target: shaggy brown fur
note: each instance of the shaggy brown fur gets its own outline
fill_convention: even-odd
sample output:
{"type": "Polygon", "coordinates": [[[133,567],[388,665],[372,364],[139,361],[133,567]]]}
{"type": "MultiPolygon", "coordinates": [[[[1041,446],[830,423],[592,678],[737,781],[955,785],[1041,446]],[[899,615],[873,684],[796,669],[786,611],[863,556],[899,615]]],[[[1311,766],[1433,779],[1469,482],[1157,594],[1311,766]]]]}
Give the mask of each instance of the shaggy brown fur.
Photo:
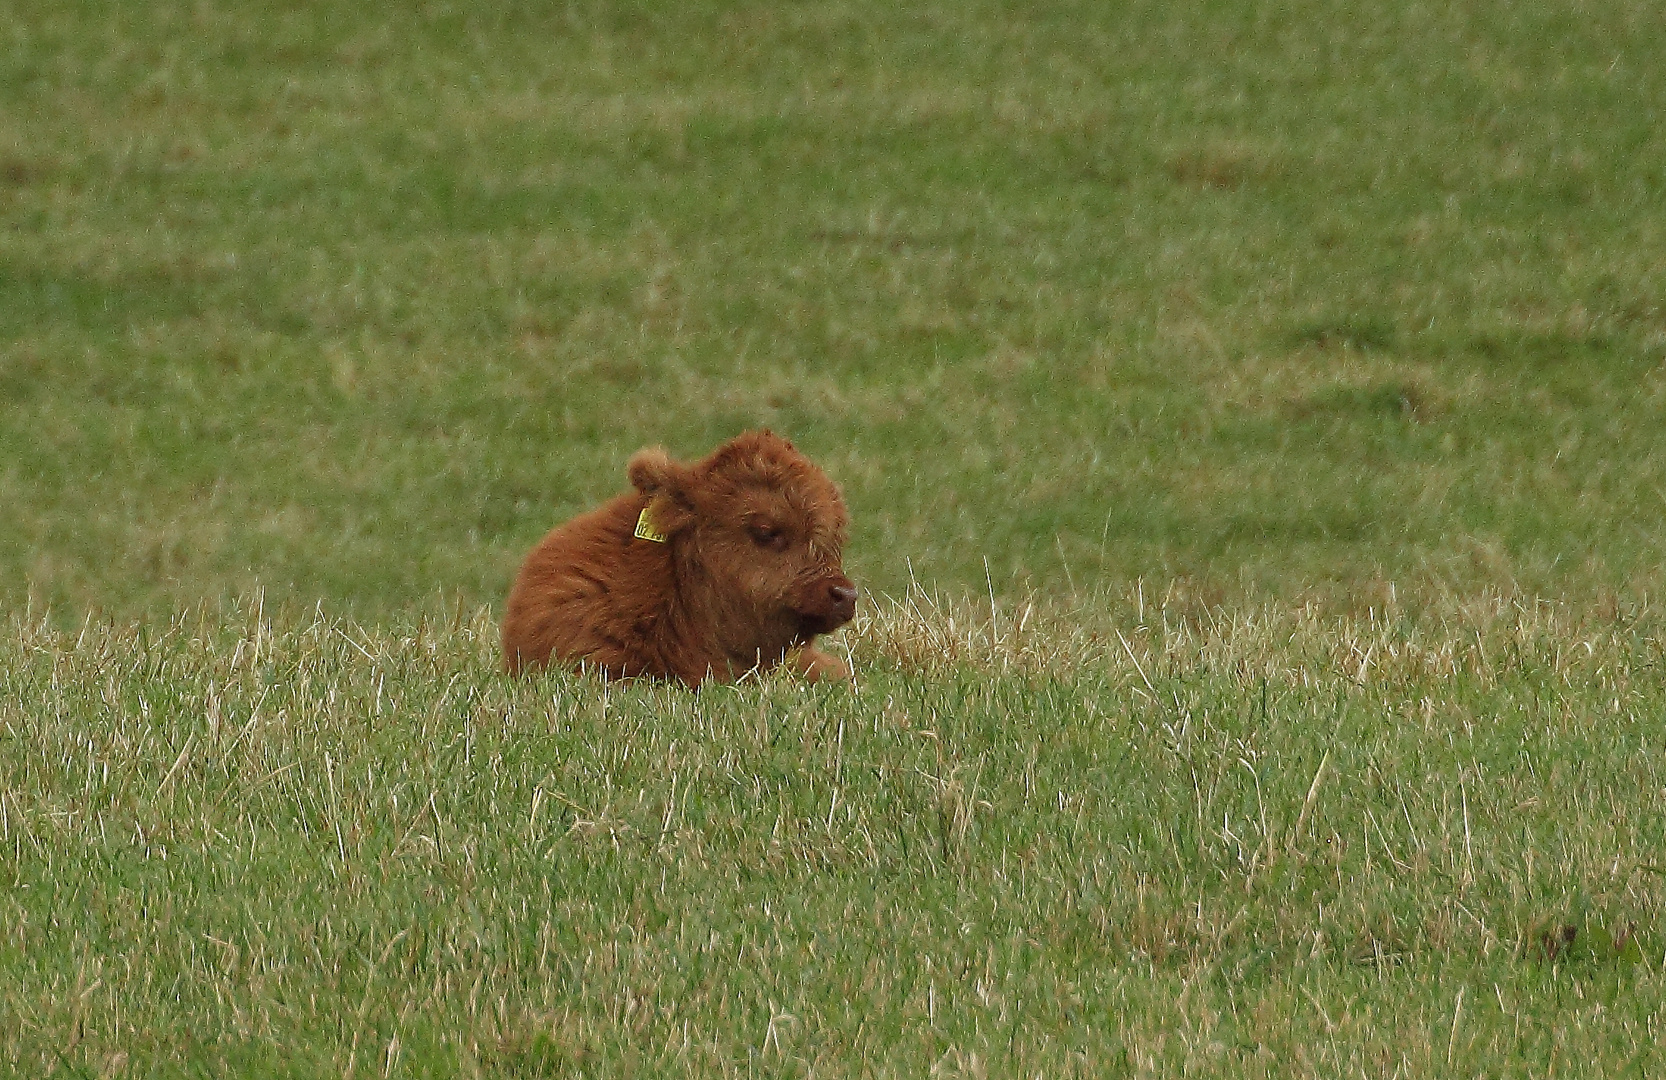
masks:
{"type": "Polygon", "coordinates": [[[812,647],[812,640],[852,619],[857,591],[840,566],[848,516],[838,489],[785,439],[766,431],[743,433],[695,464],[677,463],[659,446],[640,450],[628,463],[632,491],[554,529],[529,553],[509,594],[502,632],[505,668],[512,673],[554,662],[596,670],[610,677],[674,677],[694,686],[708,679],[731,680],[752,669],[767,669],[784,660],[811,679],[851,677],[845,663],[812,647]],[[641,537],[640,521],[663,542],[641,537]]]}

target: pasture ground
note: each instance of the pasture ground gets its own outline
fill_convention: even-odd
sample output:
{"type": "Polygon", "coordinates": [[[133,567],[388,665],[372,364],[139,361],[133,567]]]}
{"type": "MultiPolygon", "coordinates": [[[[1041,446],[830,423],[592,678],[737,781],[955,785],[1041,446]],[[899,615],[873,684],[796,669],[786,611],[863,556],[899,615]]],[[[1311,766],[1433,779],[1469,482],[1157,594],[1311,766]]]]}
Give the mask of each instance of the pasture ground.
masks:
{"type": "Polygon", "coordinates": [[[84,609],[157,615],[264,587],[271,599],[382,618],[446,594],[496,604],[522,553],[551,525],[621,489],[627,454],[652,441],[693,456],[748,425],[782,429],[843,484],[854,513],[852,569],[873,590],[986,588],[1060,593],[1139,581],[1210,604],[1321,601],[1342,612],[1489,592],[1588,604],[1662,590],[1666,509],[1666,67],[1656,3],[1284,4],[1274,15],[1251,3],[643,4],[367,5],[6,0],[0,32],[0,600],[48,605],[68,624],[84,609]]]}
{"type": "Polygon", "coordinates": [[[0,0],[0,1068],[21,1076],[1058,1075],[1650,1075],[1666,1032],[1666,683],[1659,604],[1666,581],[1666,33],[1657,3],[1047,3],[259,3],[0,0]],[[620,489],[628,453],[654,441],[690,456],[757,424],[785,431],[843,485],[855,520],[848,567],[870,597],[842,641],[863,674],[857,690],[770,681],[704,693],[496,675],[491,617],[523,552],[552,524],[620,489]]]}
{"type": "Polygon", "coordinates": [[[772,680],[697,693],[666,686],[607,687],[565,674],[521,683],[496,674],[489,613],[372,627],[315,616],[273,622],[253,608],[188,616],[145,629],[12,625],[0,648],[0,858],[0,1056],[22,1075],[480,1076],[751,1075],[1647,1076],[1661,1068],[1665,1005],[1666,699],[1659,623],[1628,616],[1581,626],[1547,610],[1481,603],[1442,619],[1323,620],[1297,612],[1192,625],[1134,604],[1095,628],[1087,611],[955,611],[916,597],[867,616],[844,636],[863,675],[854,691],[772,680]]]}

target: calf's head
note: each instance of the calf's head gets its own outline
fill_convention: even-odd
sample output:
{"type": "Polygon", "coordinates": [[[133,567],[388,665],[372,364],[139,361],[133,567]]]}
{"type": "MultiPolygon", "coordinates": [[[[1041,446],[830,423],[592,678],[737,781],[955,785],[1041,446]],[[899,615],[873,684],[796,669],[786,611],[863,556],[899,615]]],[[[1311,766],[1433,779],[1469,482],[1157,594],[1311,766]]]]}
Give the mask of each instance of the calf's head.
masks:
{"type": "Polygon", "coordinates": [[[764,430],[741,434],[696,463],[677,463],[660,447],[645,448],[631,458],[627,472],[632,483],[649,501],[643,517],[648,530],[666,538],[679,565],[681,587],[699,594],[682,598],[708,608],[738,651],[775,650],[798,644],[843,625],[853,617],[857,590],[841,568],[841,551],[846,538],[847,512],[837,487],[786,439],[764,430]]]}

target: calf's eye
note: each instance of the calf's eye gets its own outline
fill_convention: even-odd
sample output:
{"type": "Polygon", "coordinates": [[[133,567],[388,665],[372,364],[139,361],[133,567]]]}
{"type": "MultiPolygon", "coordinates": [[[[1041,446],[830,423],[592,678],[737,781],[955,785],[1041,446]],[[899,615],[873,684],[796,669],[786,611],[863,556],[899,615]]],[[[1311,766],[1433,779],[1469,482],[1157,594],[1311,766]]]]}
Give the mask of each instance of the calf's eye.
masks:
{"type": "Polygon", "coordinates": [[[755,544],[760,547],[775,551],[783,550],[787,545],[788,539],[784,531],[780,527],[764,525],[752,525],[748,530],[755,544]]]}

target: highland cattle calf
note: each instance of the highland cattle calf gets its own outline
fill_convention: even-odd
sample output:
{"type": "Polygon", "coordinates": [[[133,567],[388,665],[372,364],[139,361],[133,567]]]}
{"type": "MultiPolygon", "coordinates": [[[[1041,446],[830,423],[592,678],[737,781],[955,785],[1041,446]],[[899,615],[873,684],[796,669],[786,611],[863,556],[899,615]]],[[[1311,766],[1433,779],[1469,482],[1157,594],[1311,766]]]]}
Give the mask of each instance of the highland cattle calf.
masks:
{"type": "Polygon", "coordinates": [[[626,473],[635,489],[554,529],[529,553],[509,593],[502,630],[505,669],[513,673],[554,663],[594,670],[610,678],[642,676],[679,679],[692,686],[709,679],[726,681],[785,662],[812,680],[850,678],[846,663],[813,647],[813,640],[851,620],[858,591],[840,567],[848,517],[838,488],[787,440],[765,431],[741,434],[696,463],[677,462],[657,446],[633,454],[626,473]]]}

